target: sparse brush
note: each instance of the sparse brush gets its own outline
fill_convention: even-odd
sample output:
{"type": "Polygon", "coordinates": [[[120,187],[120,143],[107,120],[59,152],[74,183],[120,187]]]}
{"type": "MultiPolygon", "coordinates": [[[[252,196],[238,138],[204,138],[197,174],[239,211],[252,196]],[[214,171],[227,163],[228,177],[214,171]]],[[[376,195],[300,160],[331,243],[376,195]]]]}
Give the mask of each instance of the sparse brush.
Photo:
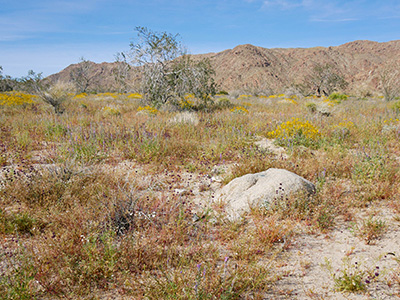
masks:
{"type": "Polygon", "coordinates": [[[312,102],[310,102],[306,103],[306,105],[307,111],[308,109],[311,113],[315,113],[317,110],[317,106],[316,104],[312,102]]]}
{"type": "Polygon", "coordinates": [[[331,94],[330,94],[328,98],[331,100],[347,100],[348,96],[349,95],[341,94],[336,92],[331,94]]]}
{"type": "Polygon", "coordinates": [[[216,105],[219,108],[223,109],[228,108],[228,109],[232,108],[233,105],[230,100],[226,97],[221,97],[223,98],[218,98],[216,105]]]}
{"type": "Polygon", "coordinates": [[[363,222],[359,225],[354,225],[353,230],[354,234],[358,237],[364,240],[366,244],[372,244],[384,234],[387,227],[387,225],[384,221],[377,219],[376,219],[371,216],[367,219],[362,221],[363,222]]]}
{"type": "Polygon", "coordinates": [[[40,228],[40,226],[35,218],[31,216],[26,212],[21,214],[19,213],[9,213],[7,214],[0,209],[0,233],[5,234],[27,234],[32,235],[36,227],[40,228]]]}
{"type": "Polygon", "coordinates": [[[326,267],[331,274],[334,281],[334,287],[337,291],[354,293],[359,292],[363,292],[367,290],[369,284],[375,281],[379,278],[380,272],[379,265],[372,268],[367,268],[357,261],[352,262],[350,259],[344,258],[343,261],[343,268],[338,270],[334,271],[328,259],[325,264],[326,267]]]}
{"type": "Polygon", "coordinates": [[[400,101],[395,101],[394,103],[390,105],[390,108],[398,115],[400,112],[400,101]]]}

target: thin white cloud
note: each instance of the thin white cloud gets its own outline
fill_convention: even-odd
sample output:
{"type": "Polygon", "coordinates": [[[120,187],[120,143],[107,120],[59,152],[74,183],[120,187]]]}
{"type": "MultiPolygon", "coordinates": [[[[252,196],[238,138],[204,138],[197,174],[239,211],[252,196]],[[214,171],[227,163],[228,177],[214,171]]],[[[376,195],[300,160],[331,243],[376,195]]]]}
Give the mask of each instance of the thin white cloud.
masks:
{"type": "Polygon", "coordinates": [[[0,30],[0,42],[7,42],[23,40],[27,38],[29,38],[29,36],[27,35],[9,34],[11,35],[3,34],[0,30]]]}
{"type": "Polygon", "coordinates": [[[312,18],[311,21],[318,22],[348,22],[357,21],[360,19],[352,18],[345,18],[339,19],[341,18],[336,19],[332,19],[322,18],[314,17],[316,18],[312,18]]]}
{"type": "Polygon", "coordinates": [[[263,2],[263,4],[262,8],[277,7],[285,10],[288,9],[292,9],[300,7],[305,6],[304,1],[294,0],[267,0],[263,2]]]}

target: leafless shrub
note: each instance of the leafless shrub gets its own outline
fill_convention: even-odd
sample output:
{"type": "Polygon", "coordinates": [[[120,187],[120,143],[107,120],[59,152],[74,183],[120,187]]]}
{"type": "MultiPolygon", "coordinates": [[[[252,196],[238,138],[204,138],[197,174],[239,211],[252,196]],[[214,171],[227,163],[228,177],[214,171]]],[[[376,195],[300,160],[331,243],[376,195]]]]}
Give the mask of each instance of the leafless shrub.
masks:
{"type": "Polygon", "coordinates": [[[28,76],[23,79],[23,83],[26,89],[34,93],[44,102],[52,106],[54,110],[54,112],[58,115],[62,114],[64,111],[63,103],[73,97],[75,93],[75,88],[72,83],[63,82],[59,81],[51,85],[46,81],[43,78],[41,73],[37,74],[31,70],[28,72],[28,76]]]}
{"type": "Polygon", "coordinates": [[[384,97],[386,101],[391,101],[395,99],[400,93],[400,72],[399,65],[397,64],[392,64],[390,65],[386,65],[380,74],[380,80],[382,92],[384,97]]]}
{"type": "Polygon", "coordinates": [[[344,78],[340,73],[333,65],[327,64],[322,64],[316,63],[308,75],[304,78],[303,83],[297,85],[297,87],[303,95],[307,90],[310,95],[313,92],[318,96],[324,95],[327,96],[336,91],[344,90],[348,84],[344,78]]]}
{"type": "Polygon", "coordinates": [[[138,39],[137,43],[131,43],[131,52],[123,57],[131,57],[130,65],[140,67],[141,73],[141,89],[146,101],[157,107],[169,103],[174,104],[177,99],[181,98],[188,93],[192,93],[198,98],[202,100],[205,106],[212,102],[211,98],[216,92],[216,85],[213,79],[214,72],[208,60],[193,61],[186,51],[179,39],[179,35],[174,35],[164,32],[154,32],[144,27],[137,27],[138,39]]]}
{"type": "Polygon", "coordinates": [[[87,92],[89,87],[94,81],[97,74],[93,69],[94,63],[81,57],[79,62],[76,67],[71,71],[70,76],[71,81],[75,86],[77,90],[79,93],[83,93],[87,92]]]}

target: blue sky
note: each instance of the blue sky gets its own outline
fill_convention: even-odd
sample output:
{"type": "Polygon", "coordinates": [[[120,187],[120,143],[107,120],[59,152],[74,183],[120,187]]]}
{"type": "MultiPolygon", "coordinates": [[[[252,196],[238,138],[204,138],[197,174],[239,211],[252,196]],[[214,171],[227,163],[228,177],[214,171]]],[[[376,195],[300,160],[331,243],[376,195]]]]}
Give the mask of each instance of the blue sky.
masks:
{"type": "Polygon", "coordinates": [[[134,27],[143,26],[156,31],[163,31],[180,34],[183,42],[191,53],[217,52],[247,43],[268,48],[291,47],[336,46],[350,41],[366,39],[381,42],[400,39],[400,0],[231,0],[143,0],[139,1],[117,0],[14,0],[0,0],[0,66],[3,66],[3,73],[15,77],[25,76],[30,69],[48,75],[58,72],[70,64],[78,62],[80,57],[97,62],[112,62],[117,52],[129,50],[129,43],[135,39],[134,27]]]}

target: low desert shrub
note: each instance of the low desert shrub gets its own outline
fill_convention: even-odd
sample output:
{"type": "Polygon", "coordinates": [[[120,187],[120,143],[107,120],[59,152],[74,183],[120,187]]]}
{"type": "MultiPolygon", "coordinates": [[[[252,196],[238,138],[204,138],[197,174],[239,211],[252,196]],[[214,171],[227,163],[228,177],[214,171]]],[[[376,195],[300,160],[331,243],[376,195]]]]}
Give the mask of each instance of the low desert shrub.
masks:
{"type": "Polygon", "coordinates": [[[307,110],[311,112],[311,113],[315,113],[317,111],[317,107],[316,103],[312,102],[308,102],[307,104],[306,102],[306,106],[307,110]]]}
{"type": "Polygon", "coordinates": [[[380,274],[380,270],[379,266],[371,267],[367,267],[363,265],[357,261],[354,262],[347,258],[343,258],[343,268],[338,270],[334,271],[329,261],[327,260],[325,265],[330,273],[334,281],[334,287],[336,291],[346,292],[357,293],[366,291],[368,287],[371,283],[379,278],[380,274]]]}
{"type": "Polygon", "coordinates": [[[363,220],[360,225],[355,224],[352,230],[357,237],[364,240],[366,244],[370,244],[381,237],[383,235],[387,228],[387,224],[383,221],[378,219],[376,219],[371,216],[366,219],[363,220]]]}
{"type": "Polygon", "coordinates": [[[36,219],[31,216],[26,212],[22,213],[15,213],[7,214],[0,209],[0,233],[7,234],[29,234],[29,235],[33,234],[33,230],[35,226],[40,227],[36,219]]]}
{"type": "Polygon", "coordinates": [[[397,101],[393,103],[390,105],[390,107],[396,114],[399,114],[400,112],[400,101],[397,101]]]}
{"type": "Polygon", "coordinates": [[[299,145],[317,147],[321,136],[319,129],[308,121],[303,121],[298,118],[292,118],[292,119],[277,126],[275,130],[267,133],[267,137],[275,139],[278,144],[282,146],[299,145]]]}
{"type": "Polygon", "coordinates": [[[249,113],[248,109],[243,106],[237,106],[235,107],[230,110],[232,113],[239,114],[245,114],[249,113]]]}
{"type": "Polygon", "coordinates": [[[103,116],[118,116],[122,113],[119,111],[120,110],[114,107],[106,106],[102,109],[103,116]]]}
{"type": "Polygon", "coordinates": [[[20,92],[8,92],[6,93],[0,93],[0,107],[5,106],[21,106],[30,104],[34,103],[37,98],[35,95],[32,95],[20,92]]]}
{"type": "Polygon", "coordinates": [[[138,113],[153,116],[159,113],[159,111],[155,108],[150,106],[146,106],[144,107],[140,106],[137,110],[138,113]]]}
{"type": "Polygon", "coordinates": [[[233,105],[229,99],[225,97],[221,98],[220,97],[217,101],[216,106],[219,108],[223,109],[228,108],[232,108],[233,105]]]}
{"type": "Polygon", "coordinates": [[[333,101],[335,100],[339,100],[341,101],[346,100],[348,99],[348,95],[337,93],[336,92],[331,94],[330,94],[328,98],[333,101]]]}

